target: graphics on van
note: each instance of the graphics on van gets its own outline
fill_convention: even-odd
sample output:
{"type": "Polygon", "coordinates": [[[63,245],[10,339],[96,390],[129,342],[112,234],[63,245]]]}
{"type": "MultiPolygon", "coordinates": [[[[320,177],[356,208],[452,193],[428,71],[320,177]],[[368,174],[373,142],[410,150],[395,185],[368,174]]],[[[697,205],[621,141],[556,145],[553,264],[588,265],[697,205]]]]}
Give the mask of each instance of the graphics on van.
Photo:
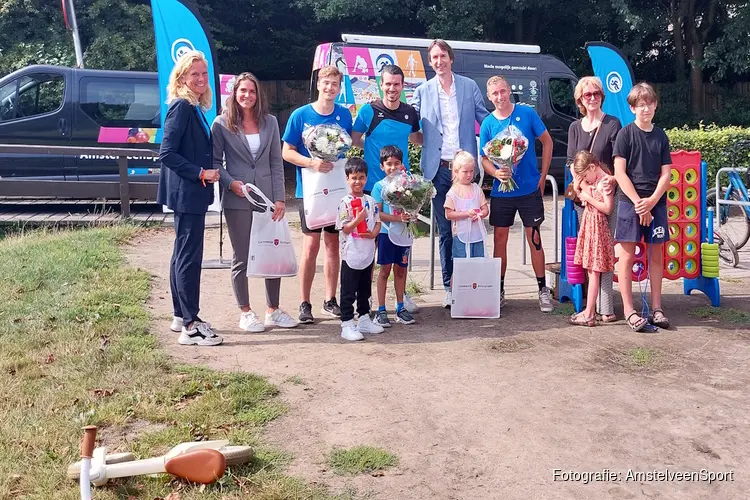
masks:
{"type": "Polygon", "coordinates": [[[622,78],[620,74],[616,71],[612,71],[607,75],[606,80],[606,84],[607,88],[610,92],[615,94],[620,92],[622,88],[622,78]]]}
{"type": "Polygon", "coordinates": [[[395,63],[394,59],[390,55],[386,53],[381,53],[383,54],[378,55],[375,61],[375,65],[378,72],[381,72],[384,66],[390,65],[394,65],[395,63]]]}
{"type": "Polygon", "coordinates": [[[179,38],[174,41],[171,48],[171,55],[174,63],[177,63],[180,57],[189,52],[195,50],[194,46],[191,41],[185,38],[179,38]]]}

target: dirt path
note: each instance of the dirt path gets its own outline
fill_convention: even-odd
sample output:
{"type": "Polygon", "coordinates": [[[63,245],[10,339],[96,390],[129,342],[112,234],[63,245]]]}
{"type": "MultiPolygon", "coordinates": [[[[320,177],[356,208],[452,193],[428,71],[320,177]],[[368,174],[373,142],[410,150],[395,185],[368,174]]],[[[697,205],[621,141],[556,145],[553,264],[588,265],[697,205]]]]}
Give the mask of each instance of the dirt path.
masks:
{"type": "MultiPolygon", "coordinates": [[[[703,295],[684,297],[676,283],[666,285],[665,307],[677,329],[653,335],[633,334],[621,324],[590,329],[568,326],[562,315],[542,315],[533,294],[515,294],[499,321],[451,320],[448,311],[439,308],[439,293],[425,294],[416,326],[397,326],[357,344],[340,340],[338,322],[326,321],[292,331],[268,331],[262,334],[239,334],[228,270],[203,271],[202,314],[227,340],[220,348],[181,347],[168,329],[172,309],[167,276],[173,233],[165,230],[148,234],[128,248],[131,263],[154,274],[152,298],[153,330],[176,360],[227,370],[245,370],[265,375],[278,384],[291,411],[268,427],[267,438],[295,455],[289,472],[306,480],[330,485],[335,490],[350,486],[375,498],[391,500],[456,499],[745,499],[750,497],[750,456],[749,331],[721,323],[702,321],[688,314],[691,309],[709,304],[703,295]],[[380,445],[399,456],[400,466],[379,476],[341,477],[327,470],[323,457],[333,446],[380,445]],[[733,481],[699,482],[644,480],[627,480],[628,472],[664,471],[734,472],[733,481]],[[579,472],[611,470],[615,481],[555,481],[554,469],[579,472]],[[305,382],[297,385],[284,380],[293,375],[305,382]]],[[[744,282],[722,284],[726,306],[750,308],[744,282]]],[[[298,305],[297,282],[289,278],[282,285],[282,307],[294,314],[298,305]]],[[[207,236],[207,258],[216,258],[217,231],[212,228],[207,236]]],[[[319,288],[313,290],[314,313],[318,312],[323,296],[319,288]]],[[[250,295],[260,307],[263,290],[255,283],[250,295]]]]}

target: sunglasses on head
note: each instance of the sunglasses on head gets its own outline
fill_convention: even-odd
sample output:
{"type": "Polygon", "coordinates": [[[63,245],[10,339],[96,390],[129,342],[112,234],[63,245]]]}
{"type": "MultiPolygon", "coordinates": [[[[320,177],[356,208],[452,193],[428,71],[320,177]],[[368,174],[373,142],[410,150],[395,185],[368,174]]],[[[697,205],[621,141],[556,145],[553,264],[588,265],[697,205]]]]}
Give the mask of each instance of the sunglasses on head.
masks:
{"type": "Polygon", "coordinates": [[[600,98],[602,95],[602,93],[598,91],[594,91],[596,92],[586,92],[582,95],[584,99],[589,100],[596,98],[600,98]]]}

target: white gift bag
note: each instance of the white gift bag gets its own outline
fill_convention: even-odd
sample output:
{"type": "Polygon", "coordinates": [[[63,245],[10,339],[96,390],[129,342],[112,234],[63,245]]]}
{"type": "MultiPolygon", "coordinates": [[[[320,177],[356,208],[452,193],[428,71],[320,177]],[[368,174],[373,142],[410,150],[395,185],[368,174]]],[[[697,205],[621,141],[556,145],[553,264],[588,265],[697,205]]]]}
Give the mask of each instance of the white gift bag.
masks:
{"type": "Polygon", "coordinates": [[[338,213],[338,204],[348,191],[348,187],[344,167],[346,159],[341,159],[334,163],[334,168],[326,173],[320,173],[311,168],[302,168],[303,205],[306,224],[309,229],[317,229],[335,224],[338,213]]]}
{"type": "MultiPolygon", "coordinates": [[[[453,267],[452,295],[451,318],[500,318],[500,292],[501,258],[453,258],[453,267]]],[[[466,244],[466,255],[470,255],[470,245],[466,244]]]]}
{"type": "Polygon", "coordinates": [[[272,212],[275,205],[254,185],[249,183],[242,186],[243,192],[250,203],[266,211],[263,212],[252,212],[253,221],[252,221],[247,269],[247,276],[257,278],[274,278],[296,276],[298,268],[290,231],[286,217],[276,221],[272,221],[272,212]],[[250,197],[250,192],[256,195],[260,200],[250,197]]]}

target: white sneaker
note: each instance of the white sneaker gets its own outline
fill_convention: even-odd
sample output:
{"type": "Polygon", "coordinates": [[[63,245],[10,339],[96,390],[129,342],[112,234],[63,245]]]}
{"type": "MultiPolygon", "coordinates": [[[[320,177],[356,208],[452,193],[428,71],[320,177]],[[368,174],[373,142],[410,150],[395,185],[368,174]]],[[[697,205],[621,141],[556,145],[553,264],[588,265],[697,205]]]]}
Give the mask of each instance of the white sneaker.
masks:
{"type": "MultiPolygon", "coordinates": [[[[173,332],[179,333],[183,330],[182,329],[184,322],[183,318],[177,316],[173,316],[173,318],[172,322],[170,326],[170,330],[175,331],[173,332]]],[[[208,322],[202,322],[205,323],[210,328],[212,327],[210,323],[208,322]]]]}
{"type": "Polygon", "coordinates": [[[299,321],[293,318],[285,312],[279,308],[278,308],[271,313],[266,312],[265,317],[265,326],[272,327],[291,328],[298,327],[299,321]]]}
{"type": "Polygon", "coordinates": [[[208,323],[195,321],[192,328],[188,330],[183,326],[181,331],[181,335],[178,339],[178,343],[182,345],[216,346],[223,343],[223,338],[215,334],[208,323]]]}
{"type": "Polygon", "coordinates": [[[539,292],[539,298],[540,310],[545,313],[552,312],[554,308],[553,300],[551,294],[551,290],[547,287],[543,287],[539,292]]]}
{"type": "Polygon", "coordinates": [[[443,308],[450,308],[452,304],[452,295],[451,291],[447,291],[443,300],[442,305],[443,308]]]}
{"type": "Polygon", "coordinates": [[[364,340],[364,337],[356,327],[353,320],[348,320],[350,321],[342,322],[341,337],[345,339],[345,340],[354,341],[364,340]]]}
{"type": "Polygon", "coordinates": [[[183,323],[183,318],[175,316],[173,316],[173,318],[172,322],[170,326],[170,330],[174,332],[180,333],[182,331],[183,323]]]}
{"type": "Polygon", "coordinates": [[[384,332],[384,328],[378,324],[374,323],[368,314],[360,317],[357,326],[358,331],[362,334],[379,334],[384,332]]]}
{"type": "Polygon", "coordinates": [[[246,312],[242,312],[239,323],[239,328],[247,332],[257,333],[265,331],[265,327],[264,325],[253,311],[246,312]]]}
{"type": "Polygon", "coordinates": [[[419,307],[408,294],[404,293],[404,307],[410,314],[414,314],[419,312],[419,307]]]}

